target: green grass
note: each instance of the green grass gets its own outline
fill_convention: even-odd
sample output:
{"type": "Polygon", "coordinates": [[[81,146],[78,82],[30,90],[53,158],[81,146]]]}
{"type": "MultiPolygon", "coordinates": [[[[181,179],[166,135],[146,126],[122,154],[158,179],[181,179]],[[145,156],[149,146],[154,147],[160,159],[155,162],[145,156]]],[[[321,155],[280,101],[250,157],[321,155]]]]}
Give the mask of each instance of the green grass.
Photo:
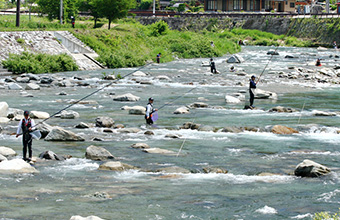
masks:
{"type": "MultiPolygon", "coordinates": [[[[218,57],[227,54],[231,54],[239,52],[241,48],[237,43],[240,39],[247,40],[247,45],[261,45],[268,46],[275,45],[298,46],[303,47],[311,45],[310,41],[303,41],[293,37],[286,37],[256,30],[246,30],[242,29],[222,30],[214,28],[210,30],[205,29],[197,32],[169,30],[165,22],[159,22],[145,27],[131,18],[122,19],[116,22],[109,31],[106,27],[106,19],[99,20],[99,28],[93,29],[94,22],[90,19],[84,19],[76,21],[76,25],[74,29],[68,24],[60,25],[58,20],[50,21],[44,17],[31,16],[31,21],[29,21],[28,16],[21,16],[21,23],[20,27],[15,27],[15,15],[0,15],[0,31],[48,30],[64,30],[72,32],[79,39],[96,51],[99,55],[98,61],[110,68],[132,67],[145,65],[147,62],[156,61],[156,55],[162,52],[161,62],[168,62],[178,58],[218,57]],[[216,47],[211,47],[210,43],[212,40],[216,47]]],[[[212,25],[217,21],[210,18],[212,25]]]]}
{"type": "Polygon", "coordinates": [[[23,53],[19,55],[15,54],[10,54],[9,58],[1,63],[2,65],[10,71],[16,74],[27,73],[35,73],[33,74],[46,73],[60,72],[69,71],[74,71],[78,70],[78,67],[70,56],[65,54],[56,55],[40,54],[32,54],[27,52],[23,52],[23,53]]]}

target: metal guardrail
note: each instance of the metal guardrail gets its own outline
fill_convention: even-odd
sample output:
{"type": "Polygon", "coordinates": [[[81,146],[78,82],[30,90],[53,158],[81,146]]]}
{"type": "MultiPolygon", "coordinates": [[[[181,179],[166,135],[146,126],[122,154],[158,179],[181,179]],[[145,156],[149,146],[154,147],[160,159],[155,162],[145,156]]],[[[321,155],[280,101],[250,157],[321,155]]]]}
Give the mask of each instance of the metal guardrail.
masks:
{"type": "Polygon", "coordinates": [[[332,17],[339,18],[340,14],[330,13],[307,14],[303,14],[283,12],[278,12],[274,13],[268,12],[224,12],[217,13],[219,12],[209,13],[171,13],[157,12],[154,14],[150,11],[130,11],[130,13],[134,13],[138,17],[184,17],[182,18],[189,17],[202,17],[223,18],[227,17],[234,18],[239,18],[262,17],[289,17],[294,18],[292,17],[301,18],[313,17],[320,18],[334,18],[332,17]]]}

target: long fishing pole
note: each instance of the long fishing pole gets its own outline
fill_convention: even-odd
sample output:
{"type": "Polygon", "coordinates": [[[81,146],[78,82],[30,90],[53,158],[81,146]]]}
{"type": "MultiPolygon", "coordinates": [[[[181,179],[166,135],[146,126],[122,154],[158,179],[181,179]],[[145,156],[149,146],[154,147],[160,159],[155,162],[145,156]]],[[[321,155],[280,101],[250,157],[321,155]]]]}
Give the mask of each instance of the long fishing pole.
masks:
{"type": "MultiPolygon", "coordinates": [[[[89,97],[110,86],[120,80],[125,78],[138,71],[146,67],[151,64],[153,63],[151,62],[150,62],[129,73],[125,75],[120,78],[118,78],[109,83],[98,89],[78,100],[74,102],[62,109],[56,112],[47,118],[39,122],[33,126],[32,127],[32,128],[37,126],[52,118],[63,111],[75,105],[89,97]]],[[[19,135],[21,135],[20,133],[19,135]]]]}
{"type": "MultiPolygon", "coordinates": [[[[261,77],[271,61],[274,55],[274,53],[275,55],[278,49],[279,45],[280,44],[278,44],[275,49],[273,53],[272,53],[270,58],[265,66],[257,80],[256,85],[259,82],[261,77]]],[[[291,22],[287,30],[282,39],[284,39],[289,32],[292,26],[293,22],[291,22]]],[[[296,23],[297,19],[296,18],[294,23],[296,23]]]]}
{"type": "Polygon", "coordinates": [[[305,101],[301,110],[300,115],[298,121],[298,125],[300,122],[300,120],[302,116],[302,112],[305,106],[306,101],[305,101]]]}
{"type": "Polygon", "coordinates": [[[193,88],[192,88],[183,94],[177,97],[173,100],[170,102],[166,103],[159,108],[157,109],[159,110],[165,107],[166,106],[171,104],[178,99],[184,96],[192,91],[197,88],[197,86],[193,88]]]}

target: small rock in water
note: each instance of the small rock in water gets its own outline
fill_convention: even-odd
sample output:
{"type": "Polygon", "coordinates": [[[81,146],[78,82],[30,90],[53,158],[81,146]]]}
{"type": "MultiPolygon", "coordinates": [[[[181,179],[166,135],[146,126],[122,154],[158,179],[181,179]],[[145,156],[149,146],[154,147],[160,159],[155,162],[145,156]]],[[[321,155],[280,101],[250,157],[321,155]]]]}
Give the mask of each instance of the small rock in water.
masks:
{"type": "Polygon", "coordinates": [[[154,135],[154,132],[150,131],[145,131],[144,134],[147,135],[154,135]]]}
{"type": "Polygon", "coordinates": [[[57,94],[63,96],[66,95],[68,94],[66,92],[61,92],[57,94]]]}
{"type": "Polygon", "coordinates": [[[44,151],[46,152],[42,152],[39,156],[39,158],[49,160],[64,160],[66,159],[56,154],[52,151],[44,151]]]}
{"type": "Polygon", "coordinates": [[[75,126],[75,128],[86,129],[84,128],[89,128],[91,127],[87,124],[83,122],[80,122],[79,124],[75,126]]]}
{"type": "Polygon", "coordinates": [[[282,125],[275,125],[274,127],[273,125],[272,131],[273,133],[278,134],[288,134],[299,133],[298,131],[292,128],[287,127],[282,125]]]}
{"type": "Polygon", "coordinates": [[[305,177],[318,177],[324,175],[325,175],[331,172],[331,170],[327,167],[323,165],[317,163],[311,160],[304,160],[302,163],[298,164],[294,172],[294,173],[296,176],[305,177]]]}
{"type": "Polygon", "coordinates": [[[150,148],[150,146],[148,144],[144,143],[134,143],[136,144],[132,144],[131,147],[134,148],[138,148],[143,149],[150,148]]]}

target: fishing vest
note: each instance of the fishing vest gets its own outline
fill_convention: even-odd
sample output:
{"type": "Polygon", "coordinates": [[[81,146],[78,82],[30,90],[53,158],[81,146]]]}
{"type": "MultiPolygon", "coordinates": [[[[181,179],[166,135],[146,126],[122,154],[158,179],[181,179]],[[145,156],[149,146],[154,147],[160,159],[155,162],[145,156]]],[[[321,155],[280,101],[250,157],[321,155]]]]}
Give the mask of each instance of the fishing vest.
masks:
{"type": "Polygon", "coordinates": [[[149,115],[146,115],[150,117],[150,115],[154,112],[153,107],[154,106],[150,103],[148,103],[146,107],[146,113],[148,109],[148,106],[152,107],[150,109],[149,115]]]}
{"type": "Polygon", "coordinates": [[[32,127],[31,118],[28,118],[27,122],[25,122],[25,119],[22,119],[22,124],[21,126],[23,134],[23,136],[27,141],[30,137],[29,132],[29,128],[32,127]]]}

